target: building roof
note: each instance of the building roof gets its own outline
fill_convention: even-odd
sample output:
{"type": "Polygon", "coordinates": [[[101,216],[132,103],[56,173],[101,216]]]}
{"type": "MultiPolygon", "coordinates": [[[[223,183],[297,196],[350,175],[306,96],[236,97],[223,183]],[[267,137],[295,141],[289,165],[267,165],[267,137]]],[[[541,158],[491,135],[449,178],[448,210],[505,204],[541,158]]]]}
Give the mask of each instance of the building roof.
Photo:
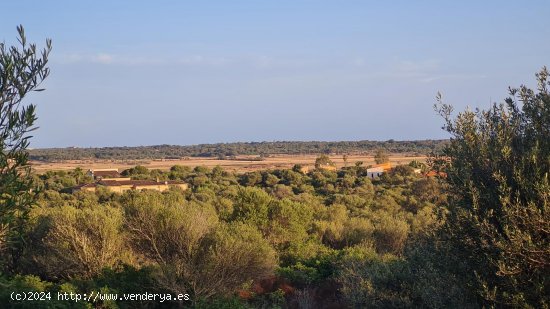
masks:
{"type": "Polygon", "coordinates": [[[137,187],[151,187],[169,185],[183,185],[187,183],[179,181],[160,181],[160,182],[148,180],[122,180],[124,181],[116,180],[100,180],[94,183],[82,184],[72,187],[72,190],[80,190],[86,188],[96,188],[97,186],[114,187],[126,186],[137,187]]]}
{"type": "Polygon", "coordinates": [[[185,184],[184,182],[176,181],[168,181],[160,182],[148,180],[126,180],[122,181],[110,180],[101,180],[97,182],[98,185],[109,186],[129,186],[127,185],[134,186],[149,186],[168,185],[172,185],[185,184]]]}
{"type": "Polygon", "coordinates": [[[371,168],[367,168],[367,173],[376,173],[385,172],[385,169],[382,167],[373,167],[371,168]]]}

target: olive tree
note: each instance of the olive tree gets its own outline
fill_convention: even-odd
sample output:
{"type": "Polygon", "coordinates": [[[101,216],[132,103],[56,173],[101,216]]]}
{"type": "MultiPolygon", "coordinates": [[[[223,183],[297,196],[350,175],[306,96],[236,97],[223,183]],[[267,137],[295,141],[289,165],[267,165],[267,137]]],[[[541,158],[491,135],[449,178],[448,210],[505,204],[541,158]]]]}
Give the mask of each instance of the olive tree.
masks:
{"type": "Polygon", "coordinates": [[[450,202],[448,223],[445,236],[455,249],[453,257],[466,262],[469,268],[465,273],[471,274],[470,282],[478,282],[473,287],[484,305],[545,308],[550,306],[549,294],[550,254],[550,100],[548,70],[544,67],[537,75],[539,89],[533,90],[524,86],[510,89],[510,97],[502,104],[493,104],[489,110],[465,111],[452,118],[452,106],[441,103],[435,107],[445,119],[444,129],[451,134],[451,140],[445,151],[448,160],[443,160],[449,186],[450,202]]]}
{"type": "Polygon", "coordinates": [[[17,46],[9,46],[0,41],[0,262],[10,269],[15,265],[22,249],[21,243],[23,225],[27,217],[29,208],[33,203],[35,196],[32,191],[32,179],[29,166],[27,149],[29,145],[30,132],[36,129],[35,124],[36,118],[34,105],[22,103],[24,99],[31,91],[42,91],[39,87],[41,83],[49,74],[49,70],[47,66],[48,58],[51,48],[51,40],[46,40],[46,48],[38,50],[35,44],[29,44],[26,39],[23,27],[18,25],[17,29],[19,36],[17,46]]]}

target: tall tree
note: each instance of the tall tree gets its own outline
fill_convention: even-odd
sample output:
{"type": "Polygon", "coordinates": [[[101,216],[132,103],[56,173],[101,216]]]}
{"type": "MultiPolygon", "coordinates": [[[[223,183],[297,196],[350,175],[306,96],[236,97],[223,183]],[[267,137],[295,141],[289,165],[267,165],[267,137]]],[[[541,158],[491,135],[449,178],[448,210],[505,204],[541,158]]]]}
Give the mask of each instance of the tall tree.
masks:
{"type": "Polygon", "coordinates": [[[544,68],[536,75],[538,80],[538,90],[532,90],[524,86],[510,89],[510,97],[502,104],[495,104],[488,110],[465,111],[452,118],[452,106],[441,103],[442,96],[438,95],[439,105],[435,107],[445,119],[444,129],[451,134],[451,141],[445,151],[450,161],[444,161],[450,192],[450,212],[446,233],[454,250],[454,257],[467,262],[467,271],[471,276],[470,280],[477,283],[474,288],[480,297],[481,302],[489,306],[508,306],[530,308],[548,308],[550,304],[550,209],[550,102],[548,70],[544,68]]]}
{"type": "Polygon", "coordinates": [[[0,261],[4,267],[12,268],[16,262],[20,252],[23,223],[27,217],[27,213],[34,200],[27,149],[29,145],[30,132],[36,129],[34,125],[36,120],[35,106],[31,104],[24,105],[22,101],[30,92],[45,90],[38,88],[41,83],[49,74],[49,70],[46,65],[51,48],[51,40],[46,40],[46,48],[40,51],[36,49],[36,45],[27,43],[23,27],[17,26],[19,46],[8,46],[0,42],[0,261]]]}

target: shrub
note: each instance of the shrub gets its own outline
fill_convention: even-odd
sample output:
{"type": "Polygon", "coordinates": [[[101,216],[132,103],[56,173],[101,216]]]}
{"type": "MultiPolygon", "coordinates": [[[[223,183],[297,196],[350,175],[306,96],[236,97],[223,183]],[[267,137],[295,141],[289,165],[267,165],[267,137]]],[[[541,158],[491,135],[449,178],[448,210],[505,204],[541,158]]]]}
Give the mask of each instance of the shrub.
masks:
{"type": "Polygon", "coordinates": [[[123,231],[123,215],[120,209],[107,206],[79,209],[69,206],[62,206],[48,209],[38,209],[37,223],[31,235],[37,244],[30,253],[37,272],[45,275],[50,278],[90,278],[100,273],[102,269],[108,267],[113,268],[123,262],[131,262],[131,257],[125,245],[125,235],[123,231]]]}

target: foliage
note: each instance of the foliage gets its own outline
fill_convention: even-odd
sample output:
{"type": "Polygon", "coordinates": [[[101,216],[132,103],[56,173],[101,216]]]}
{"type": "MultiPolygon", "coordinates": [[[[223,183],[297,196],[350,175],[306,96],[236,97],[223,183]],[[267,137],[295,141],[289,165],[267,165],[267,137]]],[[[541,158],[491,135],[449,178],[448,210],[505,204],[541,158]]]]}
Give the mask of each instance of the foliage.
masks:
{"type": "Polygon", "coordinates": [[[343,295],[354,308],[402,308],[411,307],[412,303],[405,285],[406,280],[403,278],[405,267],[404,261],[392,255],[377,255],[373,249],[364,248],[364,249],[355,254],[351,254],[343,259],[340,265],[338,273],[338,280],[342,286],[341,290],[343,295]]]}
{"type": "Polygon", "coordinates": [[[315,163],[315,168],[331,167],[335,166],[334,162],[326,155],[324,154],[316,158],[315,163]]]}
{"type": "Polygon", "coordinates": [[[211,300],[200,299],[194,307],[197,309],[252,309],[253,307],[244,302],[237,297],[232,297],[227,298],[219,297],[211,300]]]}
{"type": "Polygon", "coordinates": [[[51,49],[51,41],[46,39],[46,48],[41,51],[37,50],[36,45],[27,43],[23,27],[19,25],[17,29],[19,36],[19,46],[6,46],[4,42],[0,42],[0,206],[0,264],[12,270],[16,263],[22,249],[22,240],[24,224],[30,207],[34,200],[32,178],[28,161],[28,155],[26,151],[29,145],[30,132],[37,128],[34,126],[36,119],[35,106],[31,104],[24,105],[23,100],[30,92],[44,90],[38,88],[49,73],[47,66],[49,53],[51,49]]]}
{"type": "Polygon", "coordinates": [[[438,308],[479,308],[474,292],[467,288],[469,279],[464,275],[468,270],[468,261],[452,259],[452,253],[446,243],[438,240],[434,231],[436,230],[431,230],[425,238],[409,244],[405,249],[406,264],[403,269],[402,284],[408,291],[412,303],[414,307],[438,308]]]}
{"type": "Polygon", "coordinates": [[[267,276],[276,264],[274,252],[255,227],[241,223],[230,224],[220,223],[214,209],[194,202],[172,205],[164,205],[161,199],[152,199],[144,200],[134,197],[126,207],[128,220],[127,226],[132,235],[132,244],[135,251],[143,254],[145,258],[155,262],[159,266],[154,276],[160,286],[175,293],[190,292],[196,298],[210,298],[216,295],[228,295],[246,281],[267,276]]]}
{"type": "Polygon", "coordinates": [[[389,162],[389,156],[388,152],[384,149],[378,149],[376,152],[374,157],[376,164],[380,164],[384,163],[389,162]]]}
{"type": "Polygon", "coordinates": [[[375,225],[374,235],[375,241],[375,246],[378,252],[387,253],[400,254],[404,247],[406,242],[409,230],[409,224],[401,219],[393,218],[387,215],[383,215],[375,225]]]}
{"type": "Polygon", "coordinates": [[[186,146],[166,145],[127,147],[81,148],[62,148],[34,149],[30,151],[30,157],[34,160],[47,161],[89,159],[145,160],[156,159],[180,159],[188,157],[210,157],[214,158],[221,157],[225,159],[228,154],[233,156],[238,155],[289,154],[293,155],[308,154],[339,154],[368,153],[383,148],[392,153],[410,153],[427,155],[433,152],[440,152],[448,140],[417,140],[415,141],[356,141],[334,142],[261,142],[205,144],[186,146]]]}
{"type": "Polygon", "coordinates": [[[548,279],[550,272],[550,215],[549,211],[550,183],[548,175],[550,168],[550,101],[548,71],[544,67],[537,75],[539,88],[535,91],[524,86],[510,89],[510,97],[502,104],[495,104],[488,110],[464,111],[455,118],[451,118],[452,106],[440,104],[438,110],[445,119],[444,129],[451,133],[452,139],[444,154],[451,160],[443,161],[451,198],[449,219],[445,236],[451,240],[457,258],[468,261],[468,273],[476,275],[471,281],[478,283],[471,287],[476,290],[483,303],[489,306],[550,307],[550,287],[548,279]]]}
{"type": "Polygon", "coordinates": [[[37,273],[52,279],[88,278],[98,275],[105,268],[116,268],[120,263],[130,262],[131,258],[125,249],[125,238],[123,234],[123,212],[119,209],[108,206],[80,209],[70,206],[63,206],[54,208],[36,210],[33,216],[39,217],[34,230],[29,234],[35,245],[30,253],[32,262],[28,267],[33,267],[37,273]]]}
{"type": "Polygon", "coordinates": [[[57,299],[57,292],[65,293],[76,292],[77,290],[73,285],[65,283],[66,284],[57,284],[50,282],[41,280],[39,277],[31,275],[23,276],[17,275],[9,280],[0,277],[0,302],[3,306],[3,308],[37,309],[56,308],[63,309],[68,308],[77,309],[92,308],[91,304],[83,302],[70,302],[57,299]],[[28,293],[30,292],[42,292],[45,294],[38,294],[42,300],[11,301],[11,293],[28,293]],[[49,294],[49,299],[45,297],[49,294]]]}
{"type": "MultiPolygon", "coordinates": [[[[337,171],[319,170],[304,174],[290,170],[261,171],[238,175],[216,168],[199,167],[192,170],[176,166],[167,171],[146,171],[139,167],[131,169],[133,177],[173,177],[191,184],[190,190],[146,191],[129,191],[122,194],[101,190],[68,194],[66,185],[78,183],[79,171],[45,173],[35,178],[38,185],[49,189],[39,193],[38,208],[33,211],[27,234],[30,242],[20,266],[22,272],[40,275],[57,283],[68,281],[82,291],[105,289],[114,292],[151,291],[192,294],[193,306],[212,306],[226,302],[238,306],[276,307],[301,303],[316,307],[318,299],[332,300],[336,306],[345,306],[337,280],[338,273],[353,265],[343,262],[351,256],[360,256],[366,248],[376,256],[384,257],[388,251],[408,268],[405,246],[421,237],[438,225],[437,212],[444,204],[439,183],[424,179],[405,168],[373,183],[366,176],[366,169],[358,165],[337,171]],[[238,300],[232,296],[273,277],[286,279],[283,301],[277,287],[253,294],[251,298],[238,300]],[[87,243],[92,239],[105,239],[89,248],[98,256],[81,254],[88,251],[70,243],[81,238],[87,243]],[[423,191],[424,185],[431,189],[430,195],[423,191]],[[70,273],[62,266],[70,266],[70,273]],[[297,291],[292,297],[289,291],[297,291]]],[[[124,301],[102,305],[124,307],[124,301]]],[[[142,302],[143,306],[158,306],[153,302],[142,302]]],[[[392,291],[382,287],[381,296],[392,291]]],[[[404,282],[410,293],[415,290],[404,282]]],[[[417,268],[428,264],[419,262],[417,268]]]]}

